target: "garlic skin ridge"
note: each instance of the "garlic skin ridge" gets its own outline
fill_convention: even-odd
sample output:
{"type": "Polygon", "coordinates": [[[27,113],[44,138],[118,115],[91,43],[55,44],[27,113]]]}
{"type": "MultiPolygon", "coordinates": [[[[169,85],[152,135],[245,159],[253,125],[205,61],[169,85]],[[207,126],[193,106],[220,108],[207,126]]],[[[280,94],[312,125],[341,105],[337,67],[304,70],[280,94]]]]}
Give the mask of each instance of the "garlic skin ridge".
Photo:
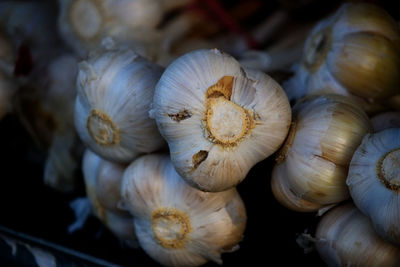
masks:
{"type": "MultiPolygon", "coordinates": [[[[353,101],[343,96],[337,95],[316,95],[305,98],[293,107],[293,122],[286,141],[277,155],[276,162],[272,170],[273,179],[283,179],[287,181],[277,181],[284,187],[291,192],[293,202],[299,199],[315,204],[326,205],[334,204],[349,198],[349,194],[346,182],[348,167],[352,156],[365,134],[370,132],[371,127],[369,118],[362,109],[354,105],[353,101]]],[[[314,209],[308,211],[317,211],[317,205],[314,209]]],[[[287,202],[282,203],[288,207],[287,202]]],[[[284,200],[284,198],[276,200],[284,200]]]]}
{"type": "Polygon", "coordinates": [[[289,128],[291,117],[290,106],[286,96],[280,86],[270,77],[260,72],[244,70],[234,58],[225,53],[215,50],[197,50],[186,54],[180,57],[168,66],[157,84],[150,116],[155,118],[160,133],[168,143],[170,149],[171,159],[178,173],[188,182],[200,190],[216,192],[225,190],[235,186],[243,180],[252,166],[275,152],[283,142],[289,128]]]}
{"type": "Polygon", "coordinates": [[[398,266],[400,259],[400,248],[386,242],[375,232],[369,219],[356,208],[353,203],[345,203],[325,213],[317,226],[316,235],[316,243],[315,245],[320,256],[326,262],[328,266],[389,266],[398,266]]]}
{"type": "Polygon", "coordinates": [[[155,85],[162,72],[162,68],[155,64],[141,57],[131,50],[114,50],[96,54],[87,60],[80,63],[77,84],[78,93],[75,104],[75,126],[82,141],[93,151],[108,160],[120,163],[128,163],[140,154],[152,152],[164,146],[165,142],[159,133],[155,122],[149,118],[148,113],[152,99],[155,85]]]}
{"type": "Polygon", "coordinates": [[[150,154],[140,157],[130,164],[124,173],[121,188],[121,192],[124,204],[134,217],[135,227],[140,245],[153,259],[166,266],[198,266],[205,263],[209,260],[222,264],[220,253],[228,252],[238,248],[238,243],[241,239],[246,225],[246,213],[244,204],[235,188],[225,191],[216,193],[204,192],[188,185],[177,173],[167,155],[150,154]]]}
{"type": "Polygon", "coordinates": [[[388,241],[398,245],[400,244],[400,223],[399,225],[400,212],[400,128],[390,128],[373,134],[369,134],[365,136],[362,143],[355,152],[351,161],[347,181],[351,196],[356,206],[365,214],[370,218],[377,233],[383,238],[388,241]]]}

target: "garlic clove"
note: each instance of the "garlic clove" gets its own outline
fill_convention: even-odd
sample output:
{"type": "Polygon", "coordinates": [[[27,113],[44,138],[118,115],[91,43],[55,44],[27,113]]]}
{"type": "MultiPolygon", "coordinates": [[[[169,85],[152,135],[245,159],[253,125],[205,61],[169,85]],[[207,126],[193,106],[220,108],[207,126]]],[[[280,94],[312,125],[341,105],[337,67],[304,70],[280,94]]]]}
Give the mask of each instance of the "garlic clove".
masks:
{"type": "Polygon", "coordinates": [[[386,112],[380,113],[371,118],[371,122],[373,127],[374,132],[379,132],[385,129],[392,128],[400,128],[400,112],[398,111],[390,111],[386,112]]]}
{"type": "Polygon", "coordinates": [[[259,72],[243,70],[234,58],[217,50],[198,50],[186,54],[177,59],[167,68],[157,85],[153,102],[153,107],[150,113],[155,119],[160,132],[169,144],[171,159],[178,173],[187,181],[194,186],[205,191],[221,191],[231,188],[243,180],[252,166],[275,152],[283,142],[288,130],[291,118],[290,106],[285,94],[278,84],[268,76],[259,72]]]}
{"type": "Polygon", "coordinates": [[[318,224],[316,232],[316,247],[319,254],[324,261],[330,266],[397,266],[400,261],[400,249],[386,242],[377,235],[367,217],[360,212],[352,203],[347,203],[334,208],[324,215],[318,224]]]}
{"type": "Polygon", "coordinates": [[[148,117],[148,113],[153,96],[154,87],[162,72],[161,67],[141,57],[131,50],[116,50],[93,56],[80,64],[77,85],[78,94],[75,107],[75,126],[82,141],[93,151],[108,160],[123,163],[129,162],[142,153],[147,153],[159,149],[164,145],[164,141],[158,132],[155,122],[148,117]]]}
{"type": "Polygon", "coordinates": [[[318,210],[323,207],[321,204],[315,203],[305,200],[301,197],[297,196],[291,188],[286,179],[287,174],[285,169],[283,165],[279,165],[273,169],[271,176],[271,189],[274,196],[277,201],[282,205],[291,210],[298,212],[314,212],[318,210]]]}
{"type": "Polygon", "coordinates": [[[246,213],[244,204],[237,191],[233,189],[216,193],[203,192],[188,185],[176,172],[168,156],[151,154],[138,158],[125,170],[121,187],[121,193],[124,201],[135,219],[135,227],[140,245],[152,258],[164,265],[171,266],[198,266],[210,260],[221,263],[220,253],[231,251],[241,239],[246,223],[246,213]]]}
{"type": "Polygon", "coordinates": [[[307,201],[324,205],[337,203],[348,198],[349,194],[345,181],[348,167],[353,153],[360,143],[365,134],[370,131],[370,121],[366,114],[349,99],[339,95],[315,95],[304,99],[293,107],[293,122],[285,143],[278,154],[275,168],[284,168],[285,178],[291,190],[299,197],[307,201]]]}
{"type": "Polygon", "coordinates": [[[384,239],[396,244],[400,244],[400,227],[398,222],[400,217],[400,211],[399,207],[400,199],[400,176],[399,172],[400,168],[399,164],[400,160],[400,128],[391,128],[373,134],[369,134],[365,136],[361,144],[354,153],[350,164],[347,182],[351,196],[356,206],[371,219],[375,229],[384,239]]]}

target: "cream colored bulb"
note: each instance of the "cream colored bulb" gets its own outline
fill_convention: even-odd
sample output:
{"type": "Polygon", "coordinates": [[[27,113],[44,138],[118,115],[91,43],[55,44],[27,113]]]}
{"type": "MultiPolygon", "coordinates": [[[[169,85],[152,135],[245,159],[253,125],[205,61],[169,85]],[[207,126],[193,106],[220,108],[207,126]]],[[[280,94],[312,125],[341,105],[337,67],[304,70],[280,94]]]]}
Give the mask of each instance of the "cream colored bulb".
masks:
{"type": "Polygon", "coordinates": [[[277,150],[283,142],[287,134],[291,119],[290,105],[281,87],[270,77],[260,72],[244,70],[234,58],[215,49],[216,50],[198,50],[185,54],[173,62],[166,70],[157,84],[151,114],[155,119],[160,132],[168,143],[170,149],[172,161],[178,173],[193,186],[205,191],[222,191],[235,186],[243,180],[252,166],[269,156],[277,150]]]}
{"type": "Polygon", "coordinates": [[[398,74],[400,67],[400,51],[399,47],[400,33],[397,24],[386,11],[377,6],[364,3],[345,3],[332,16],[318,23],[312,31],[306,41],[303,53],[303,59],[297,68],[294,76],[282,85],[288,94],[289,99],[298,99],[302,96],[319,92],[330,92],[353,97],[362,101],[367,109],[371,99],[380,100],[399,93],[400,79],[398,74]]]}
{"type": "Polygon", "coordinates": [[[137,247],[137,242],[136,235],[134,231],[134,221],[130,213],[125,210],[121,209],[121,196],[120,192],[122,176],[124,170],[126,166],[106,161],[88,149],[84,153],[82,164],[82,171],[84,179],[87,198],[88,198],[91,205],[93,214],[117,237],[122,241],[131,247],[137,247]]]}
{"type": "Polygon", "coordinates": [[[167,266],[199,266],[211,260],[221,264],[220,254],[237,248],[242,238],[246,223],[246,213],[244,204],[235,188],[222,192],[213,193],[200,191],[190,186],[178,175],[167,155],[150,154],[139,158],[129,165],[123,175],[121,194],[125,205],[134,217],[136,233],[140,244],[147,254],[160,263],[167,266]]]}
{"type": "Polygon", "coordinates": [[[158,132],[155,122],[149,118],[148,113],[152,99],[155,85],[162,72],[162,68],[155,64],[141,57],[131,50],[114,50],[96,55],[80,63],[77,84],[78,95],[76,99],[75,112],[75,126],[82,141],[93,151],[108,160],[127,164],[140,154],[154,151],[164,146],[164,141],[158,132]]]}
{"type": "Polygon", "coordinates": [[[279,182],[297,198],[316,204],[325,205],[335,204],[349,197],[346,181],[348,166],[352,156],[365,134],[370,131],[370,121],[364,111],[358,107],[348,98],[337,95],[322,95],[307,98],[295,105],[293,109],[293,122],[285,143],[278,155],[272,174],[272,180],[287,180],[279,182]]]}
{"type": "Polygon", "coordinates": [[[347,182],[351,196],[356,206],[365,214],[370,218],[376,230],[384,239],[399,245],[400,243],[400,226],[399,222],[400,214],[400,128],[390,128],[373,134],[369,134],[364,137],[362,144],[358,147],[353,156],[350,164],[347,182]]]}
{"type": "Polygon", "coordinates": [[[351,203],[338,206],[324,215],[318,225],[316,232],[316,247],[318,252],[322,259],[326,262],[328,266],[372,266],[376,267],[383,266],[398,266],[400,259],[400,248],[386,242],[376,234],[368,218],[363,214],[351,203]]]}

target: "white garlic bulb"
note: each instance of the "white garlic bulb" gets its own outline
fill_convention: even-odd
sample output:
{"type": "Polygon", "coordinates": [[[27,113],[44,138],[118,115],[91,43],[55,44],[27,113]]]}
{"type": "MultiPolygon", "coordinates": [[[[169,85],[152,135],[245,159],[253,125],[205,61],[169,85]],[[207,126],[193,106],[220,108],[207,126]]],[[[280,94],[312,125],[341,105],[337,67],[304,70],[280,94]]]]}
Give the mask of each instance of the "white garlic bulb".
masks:
{"type": "Polygon", "coordinates": [[[368,218],[359,211],[352,203],[349,203],[336,207],[323,216],[317,227],[316,236],[316,247],[319,254],[324,261],[330,266],[374,266],[376,267],[383,266],[387,267],[392,266],[399,266],[400,258],[400,248],[386,242],[376,234],[368,218]]]}
{"type": "Polygon", "coordinates": [[[93,56],[86,61],[80,62],[77,83],[78,93],[75,108],[75,126],[82,141],[93,151],[108,160],[118,162],[129,162],[140,154],[154,151],[164,146],[164,141],[158,132],[155,122],[149,118],[148,113],[152,99],[155,85],[162,73],[162,68],[129,50],[116,50],[93,56]]]}
{"type": "Polygon", "coordinates": [[[318,92],[332,92],[349,96],[353,96],[367,103],[373,99],[383,99],[399,93],[400,79],[398,74],[400,67],[400,51],[399,47],[400,35],[397,24],[386,11],[377,6],[364,3],[345,3],[337,10],[334,15],[318,23],[310,34],[305,44],[302,61],[297,67],[295,75],[283,85],[290,99],[297,99],[307,94],[318,92]]]}
{"type": "Polygon", "coordinates": [[[251,167],[276,151],[283,142],[287,134],[291,118],[290,105],[284,92],[279,85],[270,77],[260,72],[244,70],[234,58],[215,49],[216,50],[198,50],[185,54],[173,62],[165,71],[156,87],[151,115],[156,121],[160,132],[168,143],[172,161],[178,173],[187,181],[194,186],[205,191],[221,191],[233,187],[244,179],[251,167]]]}
{"type": "Polygon", "coordinates": [[[177,173],[167,155],[149,154],[136,159],[126,170],[123,175],[121,194],[125,204],[134,217],[136,233],[141,247],[155,260],[166,266],[198,266],[210,260],[222,264],[220,254],[237,248],[237,244],[242,238],[246,222],[246,213],[244,203],[235,189],[214,193],[200,191],[188,185],[177,173]]]}
{"type": "Polygon", "coordinates": [[[93,214],[116,236],[122,241],[132,247],[137,246],[137,240],[134,231],[134,224],[133,219],[129,212],[120,208],[121,194],[120,192],[122,176],[126,166],[106,161],[88,149],[84,153],[82,164],[82,168],[85,184],[86,193],[91,205],[93,214]]]}
{"type": "MultiPolygon", "coordinates": [[[[365,134],[370,131],[370,120],[363,110],[355,105],[350,99],[339,95],[323,95],[319,96],[310,96],[296,104],[293,108],[293,122],[285,143],[278,155],[272,174],[272,182],[281,183],[280,187],[286,187],[285,191],[292,192],[277,200],[284,200],[283,205],[290,206],[290,202],[296,202],[300,199],[313,203],[315,210],[319,207],[314,204],[328,205],[337,203],[349,197],[346,181],[348,166],[352,156],[365,134]],[[285,200],[292,195],[294,199],[285,204],[285,200]]],[[[306,209],[312,208],[305,206],[306,209]]]]}
{"type": "Polygon", "coordinates": [[[64,40],[81,56],[86,56],[87,52],[98,47],[103,39],[108,36],[125,39],[129,35],[134,39],[143,40],[152,39],[154,29],[160,22],[163,17],[163,7],[160,0],[59,0],[60,8],[60,12],[58,24],[59,30],[64,40]]]}
{"type": "Polygon", "coordinates": [[[379,132],[366,135],[363,140],[361,145],[356,149],[351,161],[347,181],[351,196],[356,206],[365,214],[370,218],[378,234],[389,241],[400,245],[400,226],[399,222],[400,214],[400,128],[390,128],[379,132]]]}
{"type": "Polygon", "coordinates": [[[379,132],[385,129],[390,128],[400,128],[400,111],[387,111],[389,112],[385,112],[377,114],[372,117],[371,116],[371,121],[373,128],[374,132],[379,132]]]}

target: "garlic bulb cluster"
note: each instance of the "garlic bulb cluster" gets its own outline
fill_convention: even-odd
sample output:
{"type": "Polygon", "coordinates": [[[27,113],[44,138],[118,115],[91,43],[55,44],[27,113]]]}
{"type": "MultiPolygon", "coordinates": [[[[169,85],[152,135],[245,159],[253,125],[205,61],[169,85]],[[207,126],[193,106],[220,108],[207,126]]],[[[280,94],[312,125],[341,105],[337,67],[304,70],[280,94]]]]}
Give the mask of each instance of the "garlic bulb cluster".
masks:
{"type": "Polygon", "coordinates": [[[380,113],[375,115],[371,117],[371,121],[374,132],[379,132],[385,129],[390,128],[400,128],[400,111],[388,111],[386,112],[380,113]]]}
{"type": "Polygon", "coordinates": [[[354,152],[357,148],[365,134],[369,132],[371,127],[369,118],[362,109],[356,106],[353,101],[343,96],[337,95],[314,95],[302,100],[293,107],[293,119],[290,131],[284,145],[278,154],[272,173],[272,190],[277,200],[287,207],[297,211],[316,211],[323,206],[337,203],[348,198],[349,194],[346,184],[348,166],[354,152]]]}
{"type": "Polygon", "coordinates": [[[149,118],[148,113],[152,99],[155,85],[162,73],[162,68],[155,64],[141,57],[131,50],[115,50],[97,54],[79,64],[79,71],[77,79],[77,87],[78,93],[75,106],[75,126],[81,139],[92,151],[108,160],[127,164],[140,154],[154,151],[164,146],[164,141],[159,133],[155,122],[149,118]]]}
{"type": "Polygon", "coordinates": [[[364,3],[346,3],[332,16],[318,23],[310,34],[305,44],[302,60],[298,67],[294,76],[283,85],[290,99],[297,99],[305,95],[320,92],[332,92],[348,96],[352,96],[364,101],[367,109],[367,105],[370,101],[383,99],[399,93],[400,87],[400,78],[398,74],[400,69],[400,33],[397,24],[386,11],[377,6],[364,3]]]}
{"type": "Polygon", "coordinates": [[[86,191],[87,196],[91,204],[92,210],[95,216],[117,237],[126,244],[132,247],[137,247],[137,242],[134,230],[134,225],[132,216],[126,211],[120,208],[121,195],[120,191],[122,176],[126,166],[110,162],[103,159],[88,149],[84,153],[82,164],[82,170],[84,178],[86,191]]]}
{"type": "Polygon", "coordinates": [[[269,156],[277,150],[283,142],[288,131],[291,119],[290,105],[284,92],[279,85],[272,78],[261,72],[244,70],[234,58],[215,49],[216,50],[198,50],[190,52],[180,57],[168,66],[156,86],[153,105],[150,115],[155,118],[159,131],[168,143],[173,164],[179,174],[192,185],[204,191],[223,191],[235,186],[243,180],[252,166],[269,156]]]}
{"type": "Polygon", "coordinates": [[[349,203],[336,207],[323,216],[317,227],[316,236],[316,248],[322,259],[330,266],[385,266],[399,266],[400,258],[400,248],[386,242],[376,234],[368,218],[357,209],[352,203],[349,203]]]}
{"type": "Polygon", "coordinates": [[[370,218],[378,234],[386,240],[400,245],[400,226],[399,222],[400,214],[400,128],[391,128],[373,134],[369,134],[365,136],[361,144],[355,152],[350,163],[347,181],[351,196],[356,206],[365,214],[370,218]]]}
{"type": "Polygon", "coordinates": [[[141,246],[153,259],[166,266],[198,266],[211,260],[221,264],[220,254],[237,248],[237,244],[242,238],[246,223],[246,215],[245,206],[235,188],[226,191],[214,193],[200,191],[188,185],[177,173],[167,155],[151,154],[140,157],[128,166],[123,175],[121,189],[121,193],[124,204],[133,215],[137,237],[141,246]]]}

